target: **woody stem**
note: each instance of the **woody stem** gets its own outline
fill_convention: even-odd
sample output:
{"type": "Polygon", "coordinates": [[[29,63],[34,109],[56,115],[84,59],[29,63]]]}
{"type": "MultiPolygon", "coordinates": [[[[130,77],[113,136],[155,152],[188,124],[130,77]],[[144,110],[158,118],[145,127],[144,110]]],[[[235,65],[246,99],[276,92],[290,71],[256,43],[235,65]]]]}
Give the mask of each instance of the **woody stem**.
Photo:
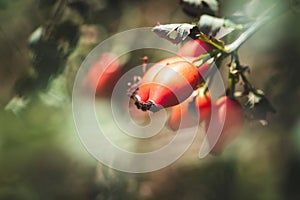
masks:
{"type": "Polygon", "coordinates": [[[232,43],[225,46],[225,48],[224,52],[229,54],[235,51],[243,44],[255,33],[264,25],[272,19],[277,16],[278,16],[286,11],[289,7],[285,6],[277,2],[276,4],[275,4],[270,8],[261,14],[254,23],[233,42],[232,43]]]}

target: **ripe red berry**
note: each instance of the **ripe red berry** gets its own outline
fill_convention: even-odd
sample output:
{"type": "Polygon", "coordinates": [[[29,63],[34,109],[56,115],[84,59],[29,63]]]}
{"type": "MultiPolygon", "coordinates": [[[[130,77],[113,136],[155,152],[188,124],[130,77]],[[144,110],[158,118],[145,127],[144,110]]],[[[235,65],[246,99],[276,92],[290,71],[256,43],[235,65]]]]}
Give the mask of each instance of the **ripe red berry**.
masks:
{"type": "Polygon", "coordinates": [[[198,115],[199,123],[210,118],[211,116],[211,98],[209,93],[207,91],[206,95],[204,92],[204,88],[203,87],[199,89],[198,94],[196,97],[195,102],[195,106],[198,113],[198,115]]]}
{"type": "Polygon", "coordinates": [[[143,110],[148,110],[152,107],[152,111],[156,111],[163,107],[165,108],[173,106],[178,104],[182,102],[191,95],[192,92],[198,87],[199,83],[203,80],[201,75],[205,75],[209,69],[209,65],[206,63],[201,66],[197,69],[194,65],[186,60],[182,57],[175,56],[170,58],[165,59],[153,65],[145,74],[142,79],[141,83],[137,92],[132,96],[136,101],[136,106],[143,110]]]}
{"type": "Polygon", "coordinates": [[[116,55],[112,53],[103,53],[100,57],[91,67],[84,81],[84,85],[85,84],[91,89],[95,88],[96,86],[96,96],[102,96],[100,97],[110,96],[114,87],[121,75],[121,69],[119,61],[116,55]],[[101,77],[98,77],[99,74],[101,74],[101,77]]]}
{"type": "Polygon", "coordinates": [[[213,49],[215,48],[211,45],[203,41],[203,40],[198,39],[196,40],[191,40],[185,43],[180,49],[178,53],[178,55],[182,56],[191,57],[195,57],[199,56],[204,53],[213,49]]]}
{"type": "Polygon", "coordinates": [[[163,60],[158,62],[149,68],[144,75],[142,79],[141,84],[137,93],[135,96],[138,100],[142,102],[146,102],[148,100],[151,84],[153,82],[154,78],[160,70],[164,67],[168,66],[168,65],[178,61],[184,61],[184,58],[176,56],[176,57],[167,58],[163,60]]]}
{"type": "Polygon", "coordinates": [[[151,107],[153,111],[160,110],[158,109],[170,107],[178,104],[182,102],[188,98],[197,87],[200,82],[200,77],[196,67],[189,62],[185,61],[179,61],[171,64],[166,67],[162,68],[156,75],[153,80],[150,86],[150,90],[149,94],[148,103],[152,104],[151,107]]]}
{"type": "MultiPolygon", "coordinates": [[[[205,128],[207,132],[208,126],[219,126],[222,124],[222,120],[225,119],[223,128],[219,138],[218,138],[217,142],[213,147],[210,153],[214,154],[218,154],[222,152],[225,147],[234,139],[236,138],[240,131],[243,126],[244,121],[244,117],[241,104],[238,101],[234,100],[227,96],[223,96],[218,99],[214,105],[217,109],[217,119],[216,119],[212,121],[208,118],[205,122],[205,128]]],[[[212,143],[213,141],[208,140],[209,143],[212,143]]]]}
{"type": "Polygon", "coordinates": [[[186,100],[182,103],[172,107],[170,116],[167,125],[171,130],[175,131],[179,129],[179,127],[184,128],[186,128],[194,126],[210,118],[211,114],[211,98],[208,92],[204,95],[204,88],[202,87],[197,90],[197,96],[193,95],[186,100]],[[193,116],[193,111],[189,110],[189,106],[191,109],[195,109],[195,115],[199,115],[197,116],[193,116]]]}
{"type": "Polygon", "coordinates": [[[170,116],[167,122],[167,125],[171,130],[176,131],[180,129],[178,128],[188,128],[197,125],[196,121],[193,117],[191,113],[189,111],[189,104],[193,104],[193,100],[194,96],[192,96],[180,104],[177,105],[172,107],[170,116]]]}

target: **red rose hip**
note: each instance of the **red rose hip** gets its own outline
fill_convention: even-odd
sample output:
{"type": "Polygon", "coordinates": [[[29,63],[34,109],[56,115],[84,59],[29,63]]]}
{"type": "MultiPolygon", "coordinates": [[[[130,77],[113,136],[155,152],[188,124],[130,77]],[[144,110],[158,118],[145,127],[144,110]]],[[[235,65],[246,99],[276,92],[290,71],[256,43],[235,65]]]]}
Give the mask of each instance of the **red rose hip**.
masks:
{"type": "Polygon", "coordinates": [[[96,87],[96,96],[101,97],[106,97],[110,96],[114,87],[121,75],[121,69],[120,64],[118,58],[115,54],[111,53],[103,53],[99,58],[91,67],[85,79],[84,80],[84,84],[88,86],[91,90],[92,89],[96,87]],[[101,75],[101,77],[98,76],[101,75]]]}
{"type": "MultiPolygon", "coordinates": [[[[223,96],[218,99],[214,105],[217,109],[217,117],[216,119],[212,121],[208,118],[205,122],[205,128],[207,132],[208,126],[221,126],[222,124],[223,118],[224,120],[224,125],[216,144],[212,147],[211,154],[220,154],[227,145],[233,140],[234,140],[239,133],[243,126],[244,121],[244,117],[241,104],[238,101],[234,100],[227,96],[223,96]]],[[[210,143],[214,142],[208,140],[209,144],[210,143]]]]}
{"type": "Polygon", "coordinates": [[[143,77],[140,85],[136,95],[135,96],[138,100],[142,102],[146,102],[148,100],[149,96],[150,88],[154,78],[160,70],[164,67],[168,66],[168,65],[178,61],[184,61],[184,58],[176,56],[176,57],[167,58],[163,60],[156,63],[147,70],[143,77]]]}
{"type": "Polygon", "coordinates": [[[178,55],[183,56],[191,57],[195,57],[199,56],[204,53],[213,49],[215,48],[211,45],[203,41],[203,40],[198,39],[196,40],[191,40],[185,43],[180,49],[178,53],[178,55]]]}
{"type": "Polygon", "coordinates": [[[197,68],[192,64],[186,61],[179,61],[169,65],[166,67],[161,69],[154,78],[150,88],[149,97],[147,102],[151,104],[152,111],[156,111],[162,108],[170,107],[178,104],[182,102],[188,98],[192,93],[194,89],[196,89],[200,82],[199,74],[197,68]]]}

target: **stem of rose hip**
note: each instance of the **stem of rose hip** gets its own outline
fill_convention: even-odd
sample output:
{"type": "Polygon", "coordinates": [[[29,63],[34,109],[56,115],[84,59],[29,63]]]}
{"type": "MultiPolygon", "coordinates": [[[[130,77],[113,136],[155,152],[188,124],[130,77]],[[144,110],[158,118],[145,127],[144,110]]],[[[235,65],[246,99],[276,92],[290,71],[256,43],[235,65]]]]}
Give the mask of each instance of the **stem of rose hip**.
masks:
{"type": "Polygon", "coordinates": [[[231,54],[231,61],[229,65],[229,72],[228,83],[229,91],[228,95],[231,99],[235,99],[235,86],[237,82],[236,80],[238,77],[238,72],[239,74],[238,67],[239,66],[238,55],[236,51],[231,54]]]}
{"type": "Polygon", "coordinates": [[[213,50],[208,52],[204,54],[202,54],[193,60],[192,63],[198,68],[203,64],[205,63],[212,58],[216,59],[217,58],[221,56],[221,51],[216,49],[217,50],[213,50]],[[197,63],[200,61],[201,61],[201,63],[197,63]]]}
{"type": "Polygon", "coordinates": [[[259,20],[254,23],[243,33],[238,37],[235,41],[228,45],[226,45],[224,50],[226,53],[230,53],[237,50],[240,46],[248,40],[254,33],[258,31],[258,29],[262,27],[269,19],[270,18],[266,18],[259,20]]]}
{"type": "MultiPolygon", "coordinates": [[[[260,93],[255,89],[247,78],[244,73],[245,73],[244,67],[240,65],[239,57],[237,52],[236,51],[232,53],[232,60],[230,66],[233,62],[235,66],[235,69],[230,69],[232,70],[236,70],[238,74],[241,78],[244,84],[244,93],[247,94],[250,92],[252,92],[257,95],[260,95],[260,93]]],[[[234,97],[234,85],[232,85],[230,89],[230,95],[228,96],[234,97]]]]}

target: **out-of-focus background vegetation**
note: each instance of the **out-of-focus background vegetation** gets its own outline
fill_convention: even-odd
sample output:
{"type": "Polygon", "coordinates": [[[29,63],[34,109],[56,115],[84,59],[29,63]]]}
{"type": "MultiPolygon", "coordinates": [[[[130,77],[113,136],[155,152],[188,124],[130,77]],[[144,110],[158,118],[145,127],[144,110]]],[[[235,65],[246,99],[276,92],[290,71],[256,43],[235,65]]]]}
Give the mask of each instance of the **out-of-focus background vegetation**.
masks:
{"type": "MultiPolygon", "coordinates": [[[[293,7],[264,27],[247,42],[240,50],[241,62],[250,66],[252,70],[249,77],[256,87],[262,88],[278,112],[269,116],[269,126],[264,126],[248,123],[239,137],[221,156],[209,156],[199,161],[194,153],[193,159],[182,159],[171,166],[153,173],[135,175],[117,172],[98,163],[85,149],[78,137],[72,117],[71,98],[72,84],[78,68],[89,51],[101,41],[118,32],[138,27],[154,26],[157,22],[166,23],[191,22],[196,20],[184,14],[177,0],[87,0],[83,1],[43,0],[0,0],[0,199],[152,199],[252,199],[271,200],[290,199],[300,199],[300,119],[299,110],[300,90],[299,86],[300,62],[300,28],[299,24],[300,8],[293,7]]],[[[249,0],[221,0],[220,5],[221,16],[228,16],[242,9],[249,0]]],[[[260,12],[270,7],[274,1],[254,1],[249,12],[260,12]]],[[[140,59],[131,56],[124,67],[124,71],[130,68],[130,61],[140,59]]]]}

